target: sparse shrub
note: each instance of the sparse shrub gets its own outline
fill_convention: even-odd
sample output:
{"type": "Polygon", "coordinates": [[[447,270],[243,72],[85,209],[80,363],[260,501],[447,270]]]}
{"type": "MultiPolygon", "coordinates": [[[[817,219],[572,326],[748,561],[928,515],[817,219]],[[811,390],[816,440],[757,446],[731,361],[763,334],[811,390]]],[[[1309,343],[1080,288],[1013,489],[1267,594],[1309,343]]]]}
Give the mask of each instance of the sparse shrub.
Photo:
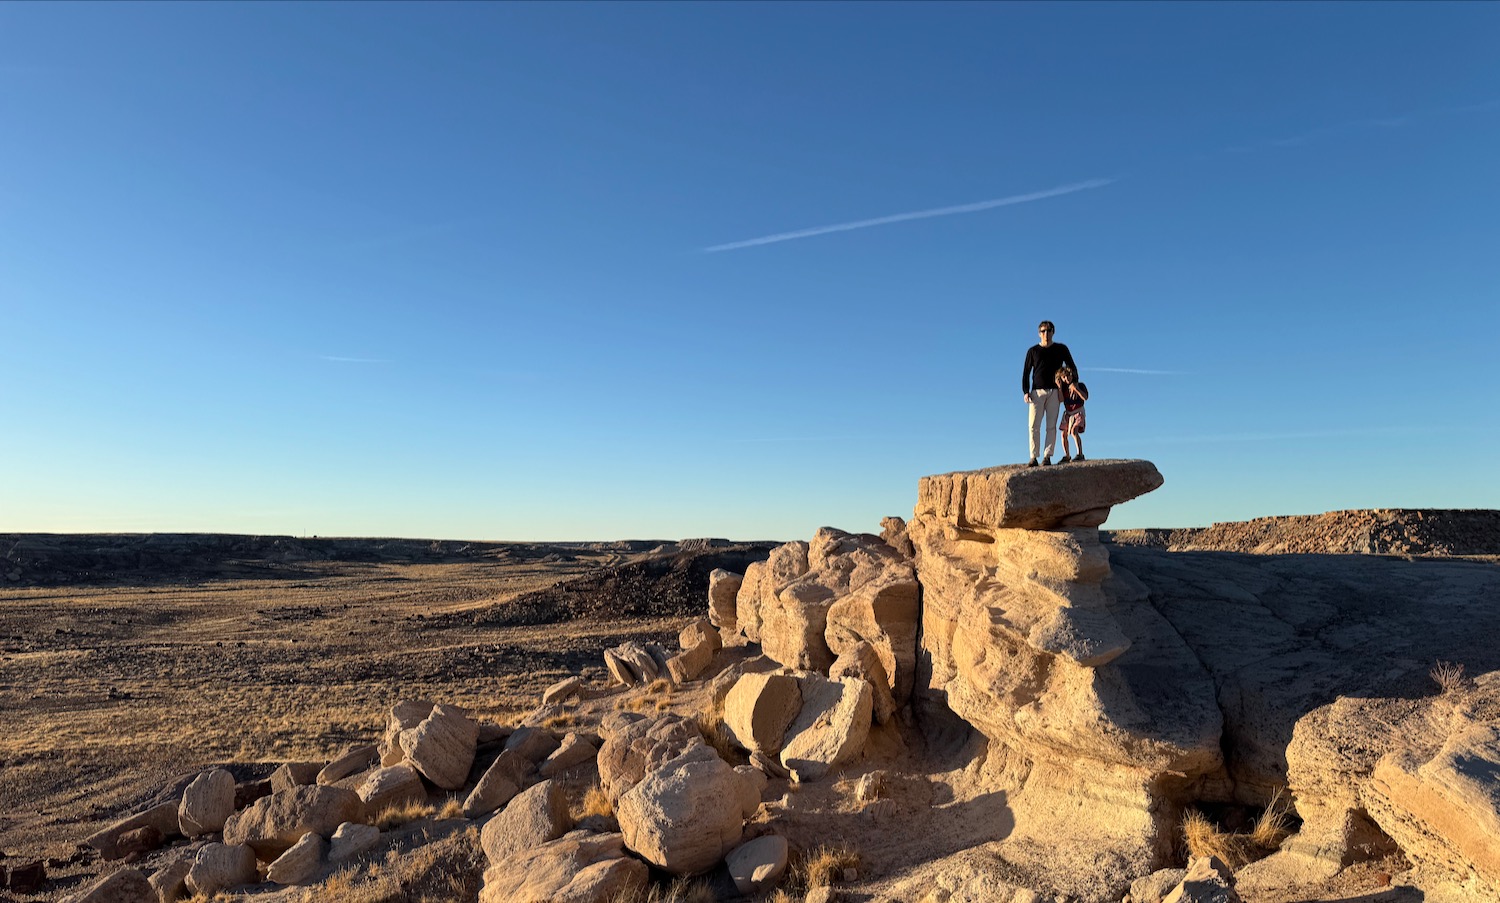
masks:
{"type": "Polygon", "coordinates": [[[1258,818],[1249,833],[1225,832],[1202,812],[1196,809],[1185,810],[1182,825],[1183,838],[1189,857],[1215,856],[1235,871],[1275,851],[1290,833],[1290,811],[1279,789],[1268,805],[1258,818]]]}
{"type": "Polygon", "coordinates": [[[424,801],[409,801],[389,806],[381,810],[376,816],[372,823],[383,831],[416,820],[432,816],[436,811],[436,807],[424,801]]]}
{"type": "Polygon", "coordinates": [[[677,878],[668,885],[651,883],[642,888],[635,889],[615,897],[609,903],[717,903],[717,899],[708,883],[702,879],[694,880],[683,878],[677,878]]]}
{"type": "Polygon", "coordinates": [[[572,711],[566,711],[555,715],[550,716],[542,721],[542,726],[551,729],[563,728],[575,726],[578,722],[578,717],[576,713],[572,711]]]}
{"type": "Polygon", "coordinates": [[[1263,850],[1270,851],[1277,849],[1290,834],[1290,809],[1283,796],[1282,790],[1278,789],[1273,795],[1269,803],[1257,819],[1250,835],[1253,844],[1263,850]]]}
{"type": "Polygon", "coordinates": [[[727,762],[733,763],[744,757],[732,740],[729,730],[723,721],[721,712],[700,712],[694,717],[695,725],[706,742],[727,762]]]}
{"type": "Polygon", "coordinates": [[[451,795],[447,799],[436,813],[435,817],[439,819],[450,819],[463,817],[463,806],[464,800],[457,795],[451,795]]]}
{"type": "Polygon", "coordinates": [[[1465,674],[1465,668],[1463,664],[1443,661],[1437,661],[1428,674],[1434,682],[1438,684],[1443,695],[1458,695],[1467,690],[1469,682],[1465,674]]]}
{"type": "Polygon", "coordinates": [[[672,687],[671,683],[666,678],[658,678],[646,687],[646,692],[650,694],[669,693],[672,687]]]}

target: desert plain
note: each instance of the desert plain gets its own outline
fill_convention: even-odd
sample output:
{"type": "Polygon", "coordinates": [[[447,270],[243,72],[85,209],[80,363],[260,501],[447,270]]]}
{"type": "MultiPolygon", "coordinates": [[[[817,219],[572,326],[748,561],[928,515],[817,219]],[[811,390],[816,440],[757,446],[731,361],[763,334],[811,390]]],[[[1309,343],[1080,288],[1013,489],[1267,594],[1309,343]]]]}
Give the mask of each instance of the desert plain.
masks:
{"type": "MultiPolygon", "coordinates": [[[[324,763],[393,735],[398,703],[431,699],[482,727],[473,773],[460,789],[423,784],[431,805],[390,822],[374,852],[290,887],[263,880],[215,892],[220,900],[523,900],[495,883],[505,871],[478,839],[487,818],[458,814],[474,783],[520,726],[600,744],[658,718],[710,716],[703,737],[739,772],[759,770],[757,797],[728,841],[783,837],[794,860],[785,880],[747,889],[721,866],[678,869],[668,849],[623,900],[833,899],[922,903],[1199,899],[1224,884],[1249,903],[1493,900],[1492,814],[1500,810],[1500,773],[1485,772],[1485,747],[1500,719],[1500,512],[1367,511],[1270,518],[1203,529],[1099,531],[1108,507],[1155,487],[1114,485],[1135,472],[1103,464],[1074,471],[1101,485],[1101,499],[1048,508],[1053,497],[1092,493],[1003,469],[924,480],[911,523],[890,518],[881,535],[824,530],[809,541],[647,540],[547,543],[201,535],[0,535],[0,868],[42,862],[46,881],[9,894],[17,900],[71,900],[124,863],[150,875],[218,834],[113,859],[84,842],[124,816],[179,799],[194,776],[221,767],[246,788],[288,763],[324,763]],[[759,739],[762,698],[737,715],[735,684],[774,671],[799,682],[801,697],[875,684],[855,740],[796,763],[759,739]],[[1196,890],[1180,871],[1198,858],[1183,833],[1193,811],[1225,837],[1245,839],[1268,811],[1281,822],[1262,850],[1241,842],[1230,878],[1196,890]],[[668,658],[707,614],[716,637],[711,662],[682,681],[608,664],[603,652],[638,644],[668,658]],[[1444,821],[1444,784],[1421,785],[1451,752],[1460,779],[1457,828],[1444,821]],[[441,846],[440,880],[376,881],[381,872],[414,874],[401,860],[441,846]],[[985,482],[1042,491],[1035,515],[1013,497],[983,496],[985,482]],[[573,676],[582,689],[544,706],[542,693],[573,676]],[[806,868],[819,854],[836,862],[817,882],[806,868]]],[[[607,770],[604,752],[562,774],[573,822],[616,837],[628,787],[596,812],[583,799],[607,770]]],[[[845,716],[837,701],[817,729],[845,716]]]]}

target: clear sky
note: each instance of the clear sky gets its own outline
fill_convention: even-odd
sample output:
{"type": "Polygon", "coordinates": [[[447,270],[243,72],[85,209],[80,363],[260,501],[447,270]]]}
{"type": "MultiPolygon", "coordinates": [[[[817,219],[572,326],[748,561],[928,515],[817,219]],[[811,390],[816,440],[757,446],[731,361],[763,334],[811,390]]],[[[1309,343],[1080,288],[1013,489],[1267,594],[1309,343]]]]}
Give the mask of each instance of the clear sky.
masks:
{"type": "Polygon", "coordinates": [[[754,4],[5,3],[0,16],[0,531],[193,531],[491,539],[806,538],[821,524],[871,531],[884,514],[910,515],[921,475],[1024,461],[1027,450],[1019,371],[1040,319],[1054,319],[1090,387],[1088,455],[1154,460],[1166,486],[1115,511],[1109,527],[1178,526],[1352,507],[1500,507],[1500,376],[1500,4],[1372,3],[754,4]]]}

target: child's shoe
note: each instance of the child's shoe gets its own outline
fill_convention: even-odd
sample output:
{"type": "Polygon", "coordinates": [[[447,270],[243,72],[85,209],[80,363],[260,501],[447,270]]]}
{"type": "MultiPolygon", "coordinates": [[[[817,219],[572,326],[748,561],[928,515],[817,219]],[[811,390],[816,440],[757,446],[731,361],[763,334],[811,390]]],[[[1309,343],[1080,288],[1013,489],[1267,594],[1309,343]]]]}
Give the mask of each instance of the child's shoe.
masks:
{"type": "Polygon", "coordinates": [[[1069,463],[1074,459],[1069,456],[1065,455],[1056,463],[1063,464],[1069,463]]]}
{"type": "Polygon", "coordinates": [[[1081,462],[1085,460],[1084,454],[1080,452],[1073,458],[1074,461],[1081,462]]]}

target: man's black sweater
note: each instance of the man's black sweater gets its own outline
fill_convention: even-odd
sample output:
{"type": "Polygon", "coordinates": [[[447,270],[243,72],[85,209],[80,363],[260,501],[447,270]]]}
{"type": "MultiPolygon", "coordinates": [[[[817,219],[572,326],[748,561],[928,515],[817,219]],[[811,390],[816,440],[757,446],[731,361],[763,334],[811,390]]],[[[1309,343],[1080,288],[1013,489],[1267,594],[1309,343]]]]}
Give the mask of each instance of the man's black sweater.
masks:
{"type": "Polygon", "coordinates": [[[1054,342],[1050,346],[1034,345],[1027,352],[1023,368],[1022,381],[1023,392],[1028,394],[1033,389],[1057,389],[1055,375],[1064,363],[1076,371],[1076,367],[1066,344],[1054,342]]]}

